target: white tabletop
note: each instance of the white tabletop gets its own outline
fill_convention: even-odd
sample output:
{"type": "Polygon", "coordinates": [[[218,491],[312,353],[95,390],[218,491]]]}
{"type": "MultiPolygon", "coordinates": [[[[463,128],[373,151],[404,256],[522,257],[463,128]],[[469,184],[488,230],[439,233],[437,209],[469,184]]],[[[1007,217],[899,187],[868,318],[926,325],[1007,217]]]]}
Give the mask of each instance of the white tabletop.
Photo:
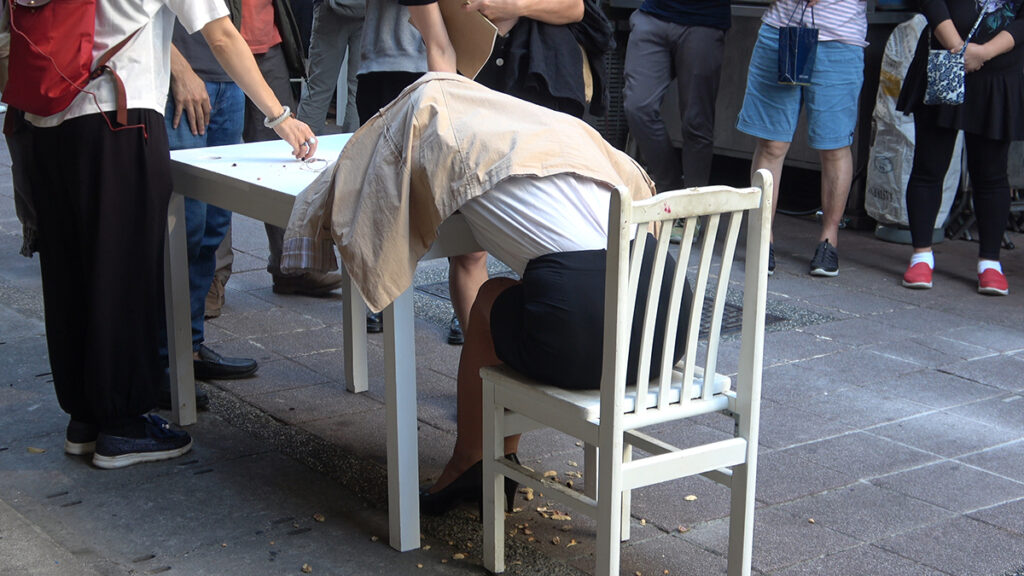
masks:
{"type": "Polygon", "coordinates": [[[296,196],[310,184],[322,172],[334,164],[352,134],[338,134],[320,137],[315,155],[316,161],[307,163],[296,159],[291,155],[291,147],[281,140],[203,148],[176,150],[171,152],[172,161],[248,183],[296,196]]]}

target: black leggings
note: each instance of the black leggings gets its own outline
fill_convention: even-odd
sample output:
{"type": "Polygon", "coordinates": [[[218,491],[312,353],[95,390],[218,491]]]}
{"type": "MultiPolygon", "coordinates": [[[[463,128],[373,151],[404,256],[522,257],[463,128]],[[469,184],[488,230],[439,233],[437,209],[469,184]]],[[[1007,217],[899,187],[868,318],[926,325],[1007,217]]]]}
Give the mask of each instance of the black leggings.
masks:
{"type": "MultiPolygon", "coordinates": [[[[1009,141],[994,140],[965,132],[965,147],[979,234],[979,258],[999,260],[1001,241],[1009,217],[1010,195],[1007,172],[1009,141]]],[[[924,248],[932,246],[932,236],[941,200],[942,183],[951,159],[957,131],[915,120],[915,132],[916,144],[912,171],[907,189],[907,209],[912,240],[914,248],[924,248]]]]}

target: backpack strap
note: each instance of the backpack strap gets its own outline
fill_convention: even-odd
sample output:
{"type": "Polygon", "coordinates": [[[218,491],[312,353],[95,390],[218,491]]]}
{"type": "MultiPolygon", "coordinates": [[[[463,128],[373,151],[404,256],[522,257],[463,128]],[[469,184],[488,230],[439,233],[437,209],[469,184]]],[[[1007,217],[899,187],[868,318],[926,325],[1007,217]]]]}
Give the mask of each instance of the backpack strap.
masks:
{"type": "Polygon", "coordinates": [[[116,121],[122,125],[127,125],[127,104],[126,91],[123,82],[117,73],[113,69],[108,66],[108,62],[140,31],[136,30],[128,36],[106,51],[99,59],[96,64],[96,68],[92,71],[89,77],[90,81],[99,77],[105,72],[109,71],[114,79],[116,94],[116,103],[117,107],[116,116],[116,121]]]}

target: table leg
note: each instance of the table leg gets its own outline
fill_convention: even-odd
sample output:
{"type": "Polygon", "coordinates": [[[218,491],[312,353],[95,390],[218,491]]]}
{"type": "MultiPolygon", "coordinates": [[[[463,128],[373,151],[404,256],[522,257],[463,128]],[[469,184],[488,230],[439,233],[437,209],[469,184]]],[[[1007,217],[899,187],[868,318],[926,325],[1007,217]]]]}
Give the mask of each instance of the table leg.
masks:
{"type": "Polygon", "coordinates": [[[343,323],[344,351],[346,386],[350,392],[359,393],[368,391],[367,354],[366,317],[366,307],[364,299],[349,273],[343,268],[343,323]]]}
{"type": "Polygon", "coordinates": [[[172,407],[172,420],[182,426],[196,423],[195,386],[192,357],[192,343],[187,254],[187,244],[184,205],[184,196],[172,192],[168,208],[167,237],[165,244],[165,304],[172,407]]]}
{"type": "Polygon", "coordinates": [[[408,289],[384,310],[385,362],[387,368],[385,397],[387,428],[388,492],[390,545],[402,552],[420,547],[418,484],[418,452],[415,368],[415,327],[412,290],[408,289]]]}

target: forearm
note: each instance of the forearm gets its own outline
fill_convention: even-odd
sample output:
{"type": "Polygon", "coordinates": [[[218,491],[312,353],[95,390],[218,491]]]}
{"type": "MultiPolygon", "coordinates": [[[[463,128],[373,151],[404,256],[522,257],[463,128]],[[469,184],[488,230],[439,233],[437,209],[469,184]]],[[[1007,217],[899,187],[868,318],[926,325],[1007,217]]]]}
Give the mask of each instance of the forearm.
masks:
{"type": "Polygon", "coordinates": [[[550,24],[558,25],[578,22],[582,20],[584,13],[584,0],[517,0],[519,15],[550,24]]]}
{"type": "Polygon", "coordinates": [[[985,62],[995,57],[1006,53],[1014,49],[1015,43],[1013,36],[1004,29],[987,42],[981,45],[985,62]]]}
{"type": "Polygon", "coordinates": [[[456,73],[456,56],[438,6],[434,3],[420,6],[408,6],[410,20],[420,33],[426,47],[428,70],[456,73]]]}
{"type": "Polygon", "coordinates": [[[261,111],[269,118],[278,118],[283,112],[284,108],[265,81],[248,46],[228,18],[224,17],[210,22],[202,28],[202,33],[218,62],[225,71],[261,111]]]}
{"type": "Polygon", "coordinates": [[[933,34],[938,40],[941,46],[951,51],[960,49],[963,45],[963,40],[952,21],[948,19],[936,25],[933,30],[933,34]]]}

